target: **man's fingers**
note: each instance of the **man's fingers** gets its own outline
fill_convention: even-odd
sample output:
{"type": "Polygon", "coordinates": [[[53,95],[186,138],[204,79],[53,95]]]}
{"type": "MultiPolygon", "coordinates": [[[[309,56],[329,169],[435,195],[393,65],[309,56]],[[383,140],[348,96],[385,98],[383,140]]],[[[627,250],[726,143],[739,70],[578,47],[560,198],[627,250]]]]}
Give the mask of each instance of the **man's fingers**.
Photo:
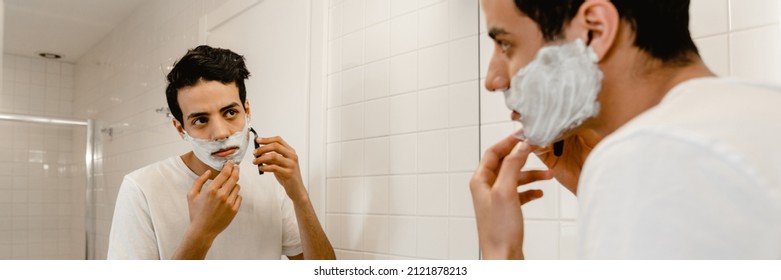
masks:
{"type": "Polygon", "coordinates": [[[237,184],[237,183],[239,179],[239,173],[240,169],[238,166],[234,166],[236,167],[233,167],[230,175],[221,186],[220,191],[221,192],[225,195],[226,195],[230,194],[237,184]]]}
{"type": "Polygon", "coordinates": [[[528,157],[532,150],[531,146],[524,142],[519,142],[503,160],[501,166],[494,188],[497,191],[507,194],[516,192],[517,184],[518,180],[521,179],[521,170],[525,164],[528,157]]]}
{"type": "Polygon", "coordinates": [[[217,176],[215,177],[210,185],[211,190],[212,189],[219,189],[231,175],[234,169],[235,164],[234,164],[233,160],[229,160],[224,164],[223,168],[217,176]]]}
{"type": "Polygon", "coordinates": [[[553,178],[553,171],[549,170],[533,170],[531,171],[527,171],[521,172],[520,177],[516,184],[518,186],[525,185],[534,182],[539,181],[548,180],[553,178]]]}
{"type": "Polygon", "coordinates": [[[278,136],[273,137],[259,138],[255,141],[259,144],[264,145],[274,143],[279,143],[283,146],[291,150],[293,150],[292,146],[289,145],[282,137],[278,136]]]}
{"type": "Polygon", "coordinates": [[[523,205],[531,201],[542,197],[543,195],[543,190],[534,189],[533,190],[529,190],[519,193],[518,194],[518,198],[520,205],[523,205]]]}
{"type": "Polygon", "coordinates": [[[514,136],[510,135],[495,144],[488,149],[484,154],[483,159],[480,164],[479,169],[497,170],[501,164],[502,159],[509,154],[512,150],[512,149],[521,141],[514,136]]]}
{"type": "Polygon", "coordinates": [[[208,179],[211,173],[211,170],[207,170],[195,180],[191,188],[188,193],[188,196],[194,196],[198,194],[205,183],[208,179]]]}
{"type": "Polygon", "coordinates": [[[254,150],[253,155],[256,157],[258,157],[268,153],[273,152],[280,154],[288,158],[292,159],[297,157],[294,151],[290,148],[286,147],[282,144],[277,142],[273,142],[275,143],[266,144],[254,150]]]}
{"type": "Polygon", "coordinates": [[[269,153],[264,155],[253,160],[253,164],[257,165],[261,164],[268,165],[277,165],[288,168],[292,168],[296,164],[292,160],[285,157],[279,154],[275,153],[269,153]]]}
{"type": "Polygon", "coordinates": [[[240,184],[236,184],[228,196],[227,201],[228,205],[233,205],[235,202],[238,196],[238,194],[240,190],[240,184]]]}

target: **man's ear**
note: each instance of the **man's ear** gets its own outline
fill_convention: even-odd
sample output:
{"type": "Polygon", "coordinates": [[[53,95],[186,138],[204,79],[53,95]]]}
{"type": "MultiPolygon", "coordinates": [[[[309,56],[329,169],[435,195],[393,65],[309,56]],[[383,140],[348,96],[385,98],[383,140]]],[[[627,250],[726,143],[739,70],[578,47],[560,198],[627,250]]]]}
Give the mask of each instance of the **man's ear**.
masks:
{"type": "Polygon", "coordinates": [[[588,45],[592,47],[601,61],[614,46],[619,28],[620,20],[620,16],[614,5],[608,0],[587,0],[581,6],[578,12],[569,25],[568,38],[581,38],[588,45]]]}
{"type": "Polygon", "coordinates": [[[250,108],[248,100],[245,99],[244,104],[245,111],[248,118],[250,118],[251,114],[250,112],[250,108]]]}
{"type": "Polygon", "coordinates": [[[184,130],[182,125],[176,118],[172,118],[172,123],[175,128],[179,134],[180,136],[180,137],[184,138],[184,130]]]}

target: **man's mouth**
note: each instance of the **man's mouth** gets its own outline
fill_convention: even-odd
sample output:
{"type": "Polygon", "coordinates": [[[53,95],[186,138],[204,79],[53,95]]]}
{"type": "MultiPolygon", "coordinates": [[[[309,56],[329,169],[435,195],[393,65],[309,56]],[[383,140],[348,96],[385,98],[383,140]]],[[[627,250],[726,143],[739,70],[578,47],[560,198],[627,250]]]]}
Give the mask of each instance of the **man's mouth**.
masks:
{"type": "Polygon", "coordinates": [[[211,155],[215,157],[225,157],[233,155],[239,148],[234,146],[232,147],[230,147],[223,149],[217,151],[212,153],[211,155]]]}

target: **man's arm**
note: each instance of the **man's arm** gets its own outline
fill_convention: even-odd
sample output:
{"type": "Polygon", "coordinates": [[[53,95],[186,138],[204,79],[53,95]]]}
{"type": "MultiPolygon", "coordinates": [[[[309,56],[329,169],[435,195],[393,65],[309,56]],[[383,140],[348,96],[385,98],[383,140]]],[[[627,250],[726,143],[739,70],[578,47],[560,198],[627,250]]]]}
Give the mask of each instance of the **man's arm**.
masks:
{"type": "Polygon", "coordinates": [[[214,240],[231,222],[237,213],[243,198],[238,194],[240,187],[237,183],[239,176],[239,167],[229,160],[223,169],[205,189],[201,190],[202,186],[208,179],[211,171],[207,171],[196,179],[187,195],[190,222],[182,242],[173,255],[171,259],[204,259],[214,240]]]}
{"type": "Polygon", "coordinates": [[[315,213],[301,177],[297,154],[293,148],[280,137],[272,137],[268,138],[259,138],[255,140],[262,146],[254,151],[256,158],[253,163],[257,165],[264,164],[258,169],[265,172],[273,172],[275,177],[284,188],[287,195],[292,201],[298,225],[303,251],[303,255],[288,256],[289,259],[335,259],[335,254],[331,244],[323,230],[315,213]]]}
{"type": "Polygon", "coordinates": [[[139,187],[139,185],[127,176],[122,181],[117,198],[109,236],[107,259],[141,259],[145,260],[156,259],[160,259],[157,243],[145,195],[139,187]]]}

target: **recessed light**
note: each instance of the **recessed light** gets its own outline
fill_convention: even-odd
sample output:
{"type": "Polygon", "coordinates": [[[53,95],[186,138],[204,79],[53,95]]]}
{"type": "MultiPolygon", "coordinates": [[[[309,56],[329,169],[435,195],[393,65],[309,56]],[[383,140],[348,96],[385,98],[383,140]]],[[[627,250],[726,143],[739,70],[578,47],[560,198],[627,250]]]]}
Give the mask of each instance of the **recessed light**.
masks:
{"type": "Polygon", "coordinates": [[[58,54],[45,52],[40,52],[37,54],[41,57],[48,59],[52,59],[54,60],[62,58],[62,56],[58,54]]]}

